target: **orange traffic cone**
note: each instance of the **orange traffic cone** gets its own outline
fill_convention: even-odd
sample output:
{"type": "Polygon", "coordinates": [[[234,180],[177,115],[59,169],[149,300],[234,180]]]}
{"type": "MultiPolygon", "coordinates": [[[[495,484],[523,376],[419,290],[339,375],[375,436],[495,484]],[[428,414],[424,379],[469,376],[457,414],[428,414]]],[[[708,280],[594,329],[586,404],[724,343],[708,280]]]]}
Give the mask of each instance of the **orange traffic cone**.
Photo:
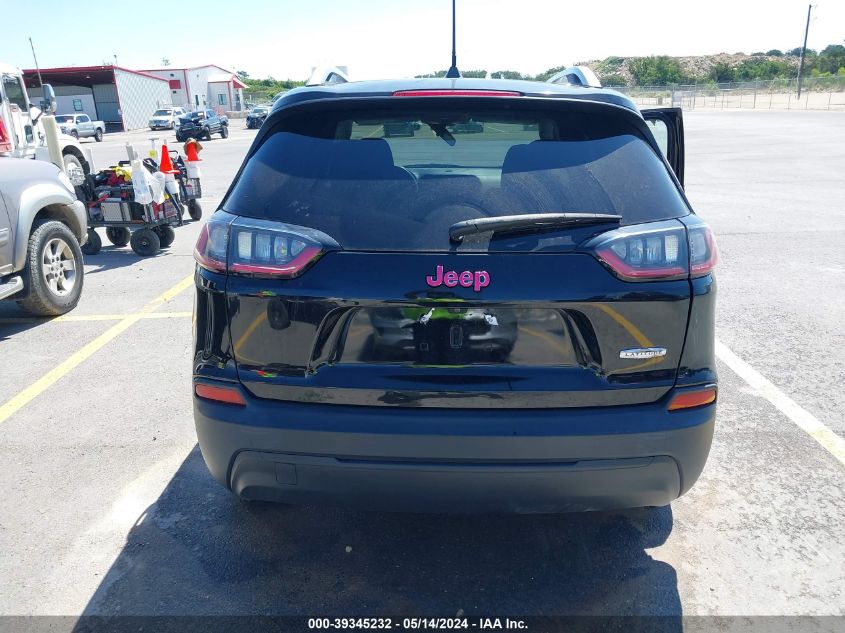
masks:
{"type": "Polygon", "coordinates": [[[163,144],[161,150],[162,159],[160,163],[159,170],[162,173],[167,174],[171,174],[178,173],[179,170],[175,169],[171,160],[167,146],[163,144]]]}
{"type": "Polygon", "coordinates": [[[197,162],[202,160],[199,156],[198,152],[203,148],[195,138],[190,138],[183,144],[187,162],[197,162]]]}

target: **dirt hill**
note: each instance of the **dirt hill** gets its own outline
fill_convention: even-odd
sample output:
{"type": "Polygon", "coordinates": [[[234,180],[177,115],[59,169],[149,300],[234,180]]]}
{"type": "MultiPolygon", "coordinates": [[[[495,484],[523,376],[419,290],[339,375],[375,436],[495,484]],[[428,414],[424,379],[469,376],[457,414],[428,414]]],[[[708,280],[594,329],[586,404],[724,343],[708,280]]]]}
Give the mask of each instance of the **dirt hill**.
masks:
{"type": "MultiPolygon", "coordinates": [[[[710,55],[674,57],[668,58],[679,64],[684,75],[689,78],[696,81],[703,81],[710,78],[712,70],[718,65],[722,64],[734,69],[749,64],[760,64],[766,62],[773,62],[779,65],[783,64],[797,71],[799,60],[798,56],[752,55],[740,53],[730,54],[724,53],[710,55]]],[[[642,57],[626,57],[612,56],[601,60],[593,60],[579,63],[588,66],[596,72],[602,79],[617,79],[614,83],[618,84],[623,82],[628,85],[636,84],[635,79],[630,70],[630,64],[642,57]]]]}

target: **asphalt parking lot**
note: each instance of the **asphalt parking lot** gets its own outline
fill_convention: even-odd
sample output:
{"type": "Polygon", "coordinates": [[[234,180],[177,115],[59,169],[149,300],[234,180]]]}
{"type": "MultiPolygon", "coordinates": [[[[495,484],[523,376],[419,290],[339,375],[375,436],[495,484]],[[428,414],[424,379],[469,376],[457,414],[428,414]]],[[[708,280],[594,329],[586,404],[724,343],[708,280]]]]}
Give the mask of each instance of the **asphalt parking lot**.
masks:
{"type": "MultiPolygon", "coordinates": [[[[0,449],[5,466],[0,472],[0,615],[139,615],[224,614],[370,615],[391,614],[494,615],[845,616],[845,369],[845,143],[845,112],[708,111],[686,113],[686,191],[696,211],[714,227],[720,247],[718,326],[720,397],[716,436],[708,465],[694,489],[671,506],[657,510],[550,516],[440,516],[366,513],[326,508],[244,505],[210,479],[196,444],[190,397],[193,246],[202,222],[181,227],[171,248],[148,260],[106,244],[99,255],[87,258],[84,294],[76,311],[55,320],[28,319],[12,304],[0,304],[0,449]]],[[[223,195],[255,133],[233,120],[231,137],[203,143],[203,206],[208,216],[223,195]]],[[[86,143],[99,167],[124,157],[127,138],[145,152],[151,132],[111,135],[101,144],[86,143]]]]}

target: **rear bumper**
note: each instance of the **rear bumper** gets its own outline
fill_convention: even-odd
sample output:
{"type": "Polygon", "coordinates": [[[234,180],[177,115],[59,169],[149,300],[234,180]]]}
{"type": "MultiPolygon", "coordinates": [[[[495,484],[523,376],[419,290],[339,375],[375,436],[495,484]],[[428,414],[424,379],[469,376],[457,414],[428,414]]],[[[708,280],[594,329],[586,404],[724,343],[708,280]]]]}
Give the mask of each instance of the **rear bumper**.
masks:
{"type": "Polygon", "coordinates": [[[561,512],[666,505],[688,490],[701,473],[709,452],[714,427],[715,405],[669,414],[664,402],[638,406],[559,410],[504,410],[384,409],[368,407],[289,403],[257,399],[244,392],[247,407],[235,407],[193,397],[195,420],[201,451],[214,478],[243,498],[291,503],[316,503],[373,509],[421,512],[561,512]]]}

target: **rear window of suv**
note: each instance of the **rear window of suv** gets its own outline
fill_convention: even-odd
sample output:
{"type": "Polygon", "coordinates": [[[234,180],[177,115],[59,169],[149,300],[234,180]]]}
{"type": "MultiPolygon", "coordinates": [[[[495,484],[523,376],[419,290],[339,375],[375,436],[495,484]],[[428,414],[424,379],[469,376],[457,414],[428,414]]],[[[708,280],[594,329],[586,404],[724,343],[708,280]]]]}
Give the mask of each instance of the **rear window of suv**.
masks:
{"type": "Polygon", "coordinates": [[[449,251],[448,228],[458,220],[531,213],[579,212],[620,214],[624,225],[686,216],[689,210],[663,163],[633,125],[620,115],[577,111],[456,110],[443,108],[397,110],[393,108],[306,112],[289,116],[276,124],[248,160],[222,207],[230,213],[310,227],[327,233],[348,250],[394,250],[449,251]]]}

